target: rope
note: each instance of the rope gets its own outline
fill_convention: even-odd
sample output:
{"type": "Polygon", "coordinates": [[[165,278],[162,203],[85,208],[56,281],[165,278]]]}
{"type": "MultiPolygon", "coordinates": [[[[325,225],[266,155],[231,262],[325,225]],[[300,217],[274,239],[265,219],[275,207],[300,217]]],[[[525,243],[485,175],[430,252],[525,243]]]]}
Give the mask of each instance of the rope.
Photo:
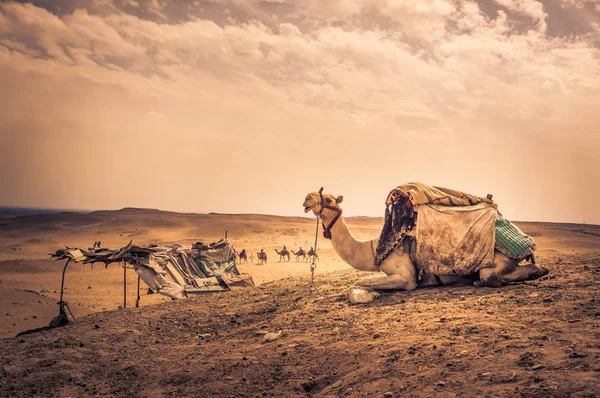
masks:
{"type": "Polygon", "coordinates": [[[311,272],[311,285],[314,290],[319,294],[322,295],[318,290],[314,282],[314,272],[317,265],[316,263],[317,249],[318,240],[319,222],[319,217],[320,216],[316,215],[316,228],[315,237],[314,252],[312,258],[312,262],[310,266],[311,272]]]}

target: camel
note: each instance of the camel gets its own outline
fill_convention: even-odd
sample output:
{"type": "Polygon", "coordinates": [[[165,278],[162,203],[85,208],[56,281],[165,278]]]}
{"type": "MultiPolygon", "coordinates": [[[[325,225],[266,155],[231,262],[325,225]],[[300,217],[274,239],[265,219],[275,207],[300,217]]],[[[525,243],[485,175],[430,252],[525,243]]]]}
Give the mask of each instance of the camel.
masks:
{"type": "Polygon", "coordinates": [[[280,256],[280,260],[278,261],[285,261],[285,257],[287,257],[287,260],[289,263],[290,259],[290,253],[287,249],[283,249],[280,251],[279,251],[276,249],[274,249],[276,253],[280,256]]]}
{"type": "Polygon", "coordinates": [[[267,259],[267,255],[266,252],[261,252],[257,253],[257,264],[266,264],[268,263],[267,259]]]}
{"type": "MultiPolygon", "coordinates": [[[[417,282],[417,271],[408,254],[398,255],[394,254],[387,257],[379,266],[375,266],[375,249],[378,244],[378,239],[363,241],[356,240],[349,230],[342,213],[340,205],[343,200],[343,196],[334,197],[333,195],[319,192],[312,192],[307,195],[303,204],[305,213],[311,211],[322,219],[325,236],[330,239],[335,250],[344,261],[354,268],[363,271],[382,272],[386,275],[371,276],[361,279],[354,285],[377,290],[400,290],[411,291],[419,287],[446,285],[455,283],[464,278],[453,275],[442,275],[424,274],[421,279],[417,282]]],[[[496,250],[494,254],[493,267],[480,270],[477,275],[472,276],[477,279],[473,284],[478,287],[482,286],[499,287],[514,282],[518,282],[540,278],[548,273],[547,268],[541,268],[533,263],[518,266],[513,260],[496,250]]],[[[411,243],[406,238],[403,244],[411,243]]]]}
{"type": "Polygon", "coordinates": [[[307,258],[306,253],[306,251],[301,248],[300,248],[298,252],[294,252],[292,249],[292,253],[296,256],[296,262],[299,262],[301,257],[305,262],[307,258]]]}
{"type": "Polygon", "coordinates": [[[316,251],[312,246],[311,248],[307,254],[309,258],[313,258],[314,257],[316,262],[318,262],[319,261],[319,257],[317,252],[316,251]]]}
{"type": "Polygon", "coordinates": [[[238,256],[240,261],[240,263],[246,264],[248,261],[247,253],[246,252],[244,248],[239,254],[238,256]]]}

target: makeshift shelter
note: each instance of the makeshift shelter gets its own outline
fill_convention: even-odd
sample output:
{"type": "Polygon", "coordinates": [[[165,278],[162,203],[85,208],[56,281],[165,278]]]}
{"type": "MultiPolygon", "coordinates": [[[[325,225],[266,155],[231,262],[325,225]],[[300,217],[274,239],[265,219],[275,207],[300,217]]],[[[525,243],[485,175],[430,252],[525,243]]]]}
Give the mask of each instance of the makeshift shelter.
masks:
{"type": "Polygon", "coordinates": [[[399,247],[406,237],[413,239],[410,255],[420,274],[427,273],[438,275],[455,275],[466,276],[487,267],[493,266],[494,250],[499,251],[518,262],[532,255],[536,247],[534,242],[516,226],[503,218],[491,196],[484,198],[445,188],[435,187],[420,183],[410,183],[397,187],[389,193],[386,203],[385,222],[376,252],[376,261],[378,265],[390,254],[399,247]]]}
{"type": "Polygon", "coordinates": [[[236,253],[230,241],[223,240],[209,245],[198,242],[190,247],[177,244],[168,246],[137,246],[130,243],[117,251],[104,248],[94,248],[88,249],[70,248],[58,250],[51,257],[84,263],[95,263],[100,262],[106,264],[122,262],[124,267],[132,267],[152,292],[164,295],[175,299],[182,298],[195,294],[226,291],[232,289],[255,286],[251,276],[247,274],[240,274],[236,266],[236,253]]]}

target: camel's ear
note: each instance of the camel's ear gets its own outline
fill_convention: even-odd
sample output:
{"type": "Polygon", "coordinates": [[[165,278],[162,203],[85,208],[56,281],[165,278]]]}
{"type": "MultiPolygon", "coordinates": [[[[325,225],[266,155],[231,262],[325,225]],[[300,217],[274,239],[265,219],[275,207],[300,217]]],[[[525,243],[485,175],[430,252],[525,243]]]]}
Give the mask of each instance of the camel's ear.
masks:
{"type": "Polygon", "coordinates": [[[336,203],[339,204],[343,202],[343,196],[341,195],[336,198],[336,203]]]}

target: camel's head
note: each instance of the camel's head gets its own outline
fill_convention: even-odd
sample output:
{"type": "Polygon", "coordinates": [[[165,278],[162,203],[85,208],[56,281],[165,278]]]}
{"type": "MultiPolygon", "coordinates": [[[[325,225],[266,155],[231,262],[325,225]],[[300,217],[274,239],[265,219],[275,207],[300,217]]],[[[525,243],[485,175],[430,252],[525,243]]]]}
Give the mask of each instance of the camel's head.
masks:
{"type": "Polygon", "coordinates": [[[309,212],[311,210],[317,215],[323,216],[324,214],[327,218],[329,211],[333,214],[341,211],[339,205],[343,200],[343,196],[334,197],[334,196],[330,194],[326,194],[319,192],[312,192],[307,195],[303,204],[305,213],[309,212]]]}

